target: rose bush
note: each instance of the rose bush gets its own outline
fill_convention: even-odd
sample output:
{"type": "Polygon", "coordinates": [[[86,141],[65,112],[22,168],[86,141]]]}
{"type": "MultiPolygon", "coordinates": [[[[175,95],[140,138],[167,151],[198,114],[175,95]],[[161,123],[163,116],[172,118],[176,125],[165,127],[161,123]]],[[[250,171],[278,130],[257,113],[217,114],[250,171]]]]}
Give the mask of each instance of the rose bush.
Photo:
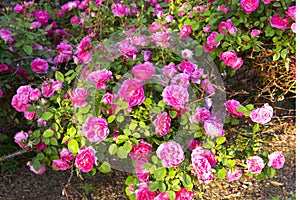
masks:
{"type": "Polygon", "coordinates": [[[0,59],[0,97],[8,99],[20,119],[24,116],[29,124],[28,130],[19,131],[14,135],[15,142],[25,151],[33,151],[37,153],[28,164],[30,170],[37,174],[44,174],[46,164],[57,170],[76,169],[78,173],[88,173],[92,175],[99,171],[107,174],[111,169],[120,167],[114,160],[126,160],[132,174],[126,181],[126,193],[130,199],[192,199],[194,195],[202,191],[202,187],[214,179],[233,181],[245,176],[260,179],[275,176],[276,170],[282,168],[285,161],[284,156],[279,152],[270,153],[267,149],[256,147],[261,145],[259,126],[269,123],[273,116],[273,108],[267,104],[257,108],[250,104],[244,105],[233,99],[222,102],[217,101],[221,92],[215,80],[217,74],[210,74],[211,65],[203,61],[210,60],[216,62],[221,71],[228,71],[231,75],[245,64],[243,55],[269,48],[274,54],[273,60],[285,59],[286,63],[290,62],[289,57],[295,53],[295,35],[291,27],[295,20],[295,7],[292,2],[233,1],[229,4],[224,1],[194,2],[150,1],[133,3],[96,1],[71,1],[58,8],[54,14],[48,4],[41,5],[30,2],[24,2],[6,10],[4,15],[0,17],[0,43],[3,53],[0,59]],[[239,136],[249,145],[244,144],[241,140],[230,141],[230,126],[238,126],[244,121],[250,121],[252,130],[240,126],[244,133],[239,136]],[[14,93],[9,97],[10,81],[17,82],[21,79],[25,79],[17,85],[14,93]],[[137,35],[135,31],[139,26],[145,26],[147,31],[143,31],[137,35]],[[264,47],[264,41],[276,43],[272,47],[264,47]],[[115,31],[122,31],[121,34],[110,37],[115,31]],[[110,43],[106,38],[118,38],[110,43]],[[15,73],[20,77],[8,78],[15,73]],[[13,19],[13,27],[7,23],[13,19]],[[175,38],[173,32],[180,33],[175,38]],[[249,142],[247,135],[253,139],[249,142]],[[209,56],[203,52],[210,52],[209,56]]]}

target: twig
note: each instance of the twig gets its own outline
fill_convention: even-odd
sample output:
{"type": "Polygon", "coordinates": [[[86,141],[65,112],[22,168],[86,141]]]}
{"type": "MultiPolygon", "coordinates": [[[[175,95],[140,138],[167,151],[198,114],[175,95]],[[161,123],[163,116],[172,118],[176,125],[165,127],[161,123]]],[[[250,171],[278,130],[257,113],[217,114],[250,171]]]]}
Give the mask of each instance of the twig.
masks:
{"type": "Polygon", "coordinates": [[[19,150],[21,151],[18,151],[8,155],[0,157],[0,162],[4,161],[8,159],[10,159],[23,154],[28,152],[30,151],[25,151],[19,150]]]}

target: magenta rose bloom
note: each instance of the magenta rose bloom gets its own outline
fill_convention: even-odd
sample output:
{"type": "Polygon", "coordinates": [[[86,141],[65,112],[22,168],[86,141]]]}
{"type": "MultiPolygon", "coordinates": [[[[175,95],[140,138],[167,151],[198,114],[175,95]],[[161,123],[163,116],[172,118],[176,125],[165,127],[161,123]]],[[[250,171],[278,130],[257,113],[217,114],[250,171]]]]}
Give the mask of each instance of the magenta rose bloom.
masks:
{"type": "Polygon", "coordinates": [[[188,36],[192,33],[192,29],[190,25],[184,24],[183,24],[182,28],[180,30],[180,37],[185,38],[190,37],[188,36]]]}
{"type": "Polygon", "coordinates": [[[2,90],[0,88],[0,98],[2,98],[3,94],[2,90]]]}
{"type": "Polygon", "coordinates": [[[271,26],[275,28],[284,30],[288,28],[289,26],[289,24],[288,19],[282,18],[278,15],[280,14],[275,14],[270,20],[270,22],[271,26]]]}
{"type": "Polygon", "coordinates": [[[184,153],[180,145],[181,144],[179,144],[175,142],[167,142],[162,144],[158,147],[158,148],[156,152],[157,156],[162,160],[162,164],[167,168],[172,168],[170,167],[178,166],[184,159],[184,153]]]}
{"type": "Polygon", "coordinates": [[[250,116],[250,117],[252,121],[260,124],[264,124],[269,122],[270,121],[271,121],[273,114],[273,108],[266,103],[265,105],[260,108],[256,109],[251,111],[250,116]]]}
{"type": "Polygon", "coordinates": [[[191,123],[197,122],[196,123],[200,122],[199,121],[199,120],[204,121],[206,121],[210,119],[210,112],[207,108],[203,107],[198,107],[197,109],[196,107],[195,114],[193,116],[192,115],[190,119],[191,123]]]}
{"type": "Polygon", "coordinates": [[[177,72],[177,69],[175,65],[173,64],[169,64],[162,68],[162,71],[164,75],[167,79],[169,79],[173,77],[174,77],[177,72]]]}
{"type": "Polygon", "coordinates": [[[244,115],[244,113],[242,112],[238,112],[237,109],[238,107],[242,106],[239,101],[235,100],[228,100],[227,102],[226,100],[225,106],[227,111],[230,112],[231,115],[235,118],[239,117],[243,117],[244,115]]]}
{"type": "Polygon", "coordinates": [[[129,106],[132,107],[137,105],[141,105],[145,99],[144,91],[143,86],[141,82],[135,79],[129,79],[124,81],[119,91],[118,96],[128,103],[129,106]]]}
{"type": "Polygon", "coordinates": [[[171,79],[171,85],[177,85],[182,87],[187,88],[190,86],[190,75],[189,75],[185,73],[181,73],[176,75],[174,75],[176,76],[171,79]]]}
{"type": "Polygon", "coordinates": [[[215,42],[215,38],[217,34],[218,36],[218,32],[215,31],[213,32],[207,37],[207,41],[206,44],[209,45],[207,46],[211,48],[219,46],[220,42],[221,41],[215,42]]]}
{"type": "Polygon", "coordinates": [[[178,69],[183,72],[190,75],[191,74],[198,68],[197,65],[191,62],[188,61],[184,61],[182,62],[178,65],[178,69]]]}
{"type": "Polygon", "coordinates": [[[89,147],[84,147],[80,148],[77,155],[76,156],[75,163],[78,168],[83,172],[88,172],[92,170],[94,164],[96,166],[97,158],[95,155],[96,151],[91,146],[89,147]]]}
{"type": "Polygon", "coordinates": [[[96,89],[98,90],[102,89],[106,89],[107,85],[106,87],[106,82],[111,78],[112,74],[112,72],[105,69],[101,70],[100,70],[90,73],[88,78],[89,80],[90,81],[96,84],[96,89]]]}
{"type": "Polygon", "coordinates": [[[240,3],[241,6],[246,13],[249,14],[257,9],[259,5],[259,0],[241,0],[240,3]]]}
{"type": "Polygon", "coordinates": [[[169,200],[168,195],[168,193],[166,192],[161,192],[161,193],[157,195],[154,199],[155,200],[169,200]]]}
{"type": "Polygon", "coordinates": [[[22,148],[25,147],[26,143],[27,145],[28,133],[24,132],[17,132],[14,137],[14,141],[22,148]]]}
{"type": "Polygon", "coordinates": [[[16,4],[14,8],[14,12],[19,13],[25,10],[26,8],[24,5],[16,4]]]}
{"type": "Polygon", "coordinates": [[[50,17],[48,13],[46,12],[48,11],[40,10],[38,12],[37,10],[34,14],[38,22],[40,22],[42,24],[46,24],[48,21],[50,17]]]}
{"type": "Polygon", "coordinates": [[[132,72],[135,76],[137,80],[138,79],[144,81],[148,79],[152,78],[153,74],[155,73],[155,69],[152,64],[153,63],[147,62],[146,62],[142,64],[138,64],[133,67],[132,72]]]}
{"type": "Polygon", "coordinates": [[[9,43],[14,42],[15,39],[13,39],[15,38],[11,36],[11,31],[2,29],[0,31],[0,35],[1,39],[3,39],[5,43],[9,43]]]}
{"type": "Polygon", "coordinates": [[[290,8],[289,6],[287,13],[290,18],[295,21],[296,21],[296,6],[291,6],[290,8]]]}
{"type": "Polygon", "coordinates": [[[220,58],[225,64],[225,65],[229,66],[233,66],[236,61],[237,57],[236,52],[233,50],[225,52],[224,52],[220,54],[220,58]]]}
{"type": "MultiPolygon", "coordinates": [[[[24,111],[24,116],[27,120],[31,120],[36,116],[36,112],[34,111],[28,112],[30,111],[24,111]]],[[[31,106],[30,104],[27,104],[26,107],[27,108],[31,106]]]]}
{"type": "Polygon", "coordinates": [[[260,30],[256,29],[253,29],[251,32],[251,37],[253,38],[260,34],[260,30]]]}
{"type": "Polygon", "coordinates": [[[43,142],[39,142],[36,146],[36,150],[41,151],[45,149],[46,149],[47,145],[43,142]]]}
{"type": "Polygon", "coordinates": [[[189,148],[190,151],[191,149],[191,151],[195,149],[197,147],[201,145],[201,142],[198,140],[190,140],[188,144],[189,148]]]}
{"type": "Polygon", "coordinates": [[[84,125],[82,127],[82,132],[85,137],[87,137],[88,140],[92,142],[100,142],[106,139],[109,134],[109,130],[107,121],[106,120],[106,119],[94,117],[89,117],[86,121],[84,125]]]}
{"type": "MultiPolygon", "coordinates": [[[[192,162],[191,166],[193,167],[192,173],[196,175],[198,178],[199,179],[205,180],[209,180],[211,176],[211,166],[207,158],[206,158],[202,156],[194,156],[197,159],[192,159],[192,162]]],[[[191,154],[193,155],[193,153],[191,154]]]]}
{"type": "Polygon", "coordinates": [[[232,181],[240,179],[240,178],[242,175],[242,170],[238,169],[233,170],[235,171],[228,170],[226,173],[226,178],[228,181],[232,181]]]}
{"type": "Polygon", "coordinates": [[[106,94],[102,96],[102,101],[103,101],[105,105],[111,105],[112,104],[113,96],[111,93],[106,93],[106,94]]]}
{"type": "Polygon", "coordinates": [[[276,169],[278,169],[282,168],[285,162],[285,158],[284,156],[281,152],[275,151],[277,152],[274,152],[268,156],[269,159],[268,164],[269,168],[271,166],[276,169]]]}
{"type": "Polygon", "coordinates": [[[136,175],[138,179],[142,182],[146,182],[148,179],[150,174],[148,170],[144,169],[144,165],[149,161],[145,158],[140,158],[142,159],[138,159],[136,163],[136,175]]]}
{"type": "Polygon", "coordinates": [[[148,183],[143,183],[145,182],[138,184],[138,188],[135,192],[136,198],[136,200],[155,200],[153,199],[157,196],[157,192],[155,191],[150,191],[148,187],[148,183]]]}
{"type": "Polygon", "coordinates": [[[52,83],[54,82],[50,81],[44,81],[42,84],[42,92],[43,96],[47,97],[51,97],[54,93],[55,92],[52,86],[52,83]]]}
{"type": "Polygon", "coordinates": [[[182,188],[178,191],[176,191],[176,196],[175,200],[192,200],[194,195],[194,191],[192,190],[188,191],[186,188],[182,188]]]}
{"type": "Polygon", "coordinates": [[[29,99],[30,97],[30,101],[31,100],[37,101],[41,96],[41,91],[37,88],[32,90],[31,89],[30,95],[29,99]]]}
{"type": "Polygon", "coordinates": [[[154,121],[155,131],[158,135],[162,136],[167,134],[169,132],[171,124],[171,119],[167,112],[163,112],[165,113],[158,114],[156,119],[154,121]]]}
{"type": "Polygon", "coordinates": [[[134,146],[136,145],[132,144],[132,149],[130,153],[129,154],[130,158],[131,156],[132,161],[139,160],[137,159],[145,158],[152,150],[152,145],[148,143],[143,140],[140,140],[138,146],[134,146]]]}
{"type": "Polygon", "coordinates": [[[204,123],[204,128],[206,132],[206,134],[211,136],[213,137],[217,137],[224,136],[225,131],[223,129],[223,125],[221,121],[217,120],[206,120],[204,123]]]}
{"type": "Polygon", "coordinates": [[[40,169],[36,170],[34,169],[33,165],[29,162],[27,162],[27,166],[29,166],[31,171],[35,173],[36,174],[40,175],[44,173],[45,173],[46,169],[46,164],[44,163],[41,164],[40,169]]]}
{"type": "Polygon", "coordinates": [[[205,157],[208,161],[211,167],[214,167],[215,166],[217,161],[216,162],[216,158],[215,154],[214,154],[209,150],[205,149],[200,146],[199,146],[194,149],[193,149],[191,157],[192,157],[192,162],[194,159],[195,163],[199,158],[200,157],[205,157]]]}
{"type": "Polygon", "coordinates": [[[48,69],[48,64],[45,60],[38,58],[35,59],[35,60],[31,62],[31,67],[34,72],[39,73],[46,73],[48,69]]]}
{"type": "Polygon", "coordinates": [[[130,14],[130,9],[128,8],[123,4],[114,4],[114,2],[111,6],[112,11],[115,16],[122,17],[127,15],[130,14]]]}
{"type": "Polygon", "coordinates": [[[177,108],[184,108],[185,104],[187,103],[189,99],[189,95],[187,90],[188,89],[177,85],[171,85],[166,87],[165,87],[162,93],[163,98],[164,102],[168,105],[173,106],[177,108]]]}
{"type": "Polygon", "coordinates": [[[72,106],[77,107],[82,107],[87,106],[88,102],[87,104],[86,100],[88,97],[88,91],[83,88],[76,88],[73,92],[72,90],[72,94],[70,99],[72,103],[72,106]]]}
{"type": "Polygon", "coordinates": [[[27,107],[27,102],[24,103],[24,100],[21,95],[17,94],[13,96],[11,103],[12,107],[16,109],[19,112],[25,112],[27,107]]]}
{"type": "Polygon", "coordinates": [[[254,156],[250,157],[247,161],[247,167],[249,171],[249,172],[257,174],[260,174],[264,166],[264,162],[262,158],[258,156],[254,156]]]}
{"type": "Polygon", "coordinates": [[[61,170],[67,170],[70,166],[70,164],[65,161],[64,161],[60,159],[58,160],[53,160],[52,165],[53,167],[58,169],[61,170]]]}
{"type": "Polygon", "coordinates": [[[60,159],[68,163],[72,163],[72,162],[74,158],[73,153],[72,155],[72,151],[71,153],[67,148],[63,148],[60,152],[60,159]]]}
{"type": "Polygon", "coordinates": [[[154,33],[159,31],[162,27],[162,25],[157,22],[153,22],[150,26],[149,29],[151,33],[154,33]]]}

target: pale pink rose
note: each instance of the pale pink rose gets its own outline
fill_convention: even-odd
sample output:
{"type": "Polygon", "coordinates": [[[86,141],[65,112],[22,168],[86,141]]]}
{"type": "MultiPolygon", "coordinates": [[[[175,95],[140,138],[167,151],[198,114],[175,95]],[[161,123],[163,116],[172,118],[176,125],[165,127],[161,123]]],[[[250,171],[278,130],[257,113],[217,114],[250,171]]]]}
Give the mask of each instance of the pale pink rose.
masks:
{"type": "Polygon", "coordinates": [[[177,166],[184,160],[184,153],[181,146],[178,143],[174,142],[168,142],[161,144],[157,149],[156,153],[159,159],[160,158],[162,160],[162,164],[167,168],[169,168],[177,166]]]}
{"type": "Polygon", "coordinates": [[[205,26],[204,28],[203,26],[203,31],[208,33],[209,32],[211,31],[211,26],[205,26]]]}
{"type": "Polygon", "coordinates": [[[291,26],[291,28],[294,33],[296,33],[296,23],[293,23],[291,26]]]}
{"type": "Polygon", "coordinates": [[[40,28],[42,24],[39,22],[32,22],[30,28],[31,29],[33,29],[40,28]]]}
{"type": "Polygon", "coordinates": [[[197,65],[191,62],[187,61],[183,61],[178,65],[178,69],[183,72],[190,75],[191,74],[199,67],[197,65]]]}
{"type": "Polygon", "coordinates": [[[19,13],[25,10],[26,8],[24,5],[16,4],[14,8],[14,12],[19,13]]]}
{"type": "Polygon", "coordinates": [[[162,31],[156,32],[152,34],[152,38],[156,45],[164,47],[168,47],[170,44],[169,45],[170,36],[170,32],[166,30],[167,31],[162,31]]]}
{"type": "Polygon", "coordinates": [[[249,171],[249,172],[257,174],[261,174],[261,172],[264,166],[264,162],[262,158],[258,156],[254,156],[250,157],[247,161],[247,167],[249,171]]]}
{"type": "Polygon", "coordinates": [[[83,172],[87,172],[91,171],[94,165],[97,165],[97,157],[95,156],[96,152],[93,147],[90,146],[88,147],[85,146],[85,147],[80,148],[77,155],[76,154],[75,165],[83,172]]]}
{"type": "Polygon", "coordinates": [[[191,149],[191,151],[195,149],[197,147],[201,145],[201,142],[198,140],[190,140],[188,144],[189,148],[190,151],[191,149]]]}
{"type": "Polygon", "coordinates": [[[30,86],[26,85],[27,86],[20,86],[17,90],[17,95],[18,95],[20,100],[25,104],[29,102],[30,100],[30,95],[33,90],[30,86]]]}
{"type": "Polygon", "coordinates": [[[60,152],[60,159],[70,164],[70,162],[71,164],[74,158],[73,154],[66,148],[63,148],[60,152]]]}
{"type": "Polygon", "coordinates": [[[291,6],[290,8],[289,6],[287,13],[290,18],[295,21],[296,21],[296,6],[291,6]]]}
{"type": "Polygon", "coordinates": [[[168,23],[172,22],[174,17],[172,15],[168,14],[165,18],[166,22],[168,23]]]}
{"type": "Polygon", "coordinates": [[[34,5],[34,1],[27,1],[29,2],[25,1],[23,2],[26,7],[30,7],[30,6],[34,5]]]}
{"type": "Polygon", "coordinates": [[[159,31],[160,29],[161,31],[162,25],[157,22],[153,22],[150,26],[149,29],[151,33],[154,33],[159,31]]]}
{"type": "Polygon", "coordinates": [[[221,121],[217,120],[206,120],[204,123],[204,127],[206,134],[211,136],[213,137],[217,137],[224,136],[225,132],[223,129],[223,125],[221,121]]]}
{"type": "Polygon", "coordinates": [[[153,199],[156,200],[169,200],[168,195],[168,193],[167,192],[163,192],[159,194],[153,199]]]}
{"type": "Polygon", "coordinates": [[[137,159],[145,158],[152,150],[152,145],[148,143],[143,140],[140,140],[138,146],[137,146],[133,144],[132,145],[132,149],[130,153],[129,154],[130,158],[131,156],[132,161],[139,160],[137,159]]]}
{"type": "Polygon", "coordinates": [[[82,88],[76,88],[73,92],[72,90],[72,94],[70,99],[72,103],[72,106],[77,107],[82,107],[87,106],[88,102],[87,104],[86,100],[88,97],[88,91],[86,89],[82,88]]]}
{"type": "Polygon", "coordinates": [[[262,0],[264,4],[270,4],[272,1],[273,0],[262,0]]]}
{"type": "Polygon", "coordinates": [[[226,7],[222,5],[218,5],[217,10],[219,11],[223,11],[225,14],[229,12],[230,10],[231,12],[231,9],[226,7]]]}
{"type": "Polygon", "coordinates": [[[192,200],[194,196],[194,191],[192,190],[188,191],[186,188],[182,188],[178,191],[176,191],[176,196],[175,200],[192,200]]]}
{"type": "Polygon", "coordinates": [[[109,134],[109,130],[107,121],[106,120],[106,119],[95,117],[89,117],[86,121],[84,125],[82,127],[82,132],[85,137],[87,137],[88,140],[92,142],[100,142],[106,139],[109,134]]]}
{"type": "Polygon", "coordinates": [[[155,191],[150,191],[148,187],[148,183],[142,182],[144,183],[137,184],[138,188],[135,192],[136,198],[136,200],[155,200],[153,199],[157,196],[157,192],[155,191]]]}
{"type": "Polygon", "coordinates": [[[51,82],[53,90],[56,91],[60,90],[62,88],[63,84],[63,82],[55,81],[51,80],[52,84],[51,82]]]}
{"type": "Polygon", "coordinates": [[[142,159],[138,159],[136,163],[136,175],[138,179],[142,182],[146,182],[148,179],[150,174],[148,170],[144,169],[144,165],[149,161],[145,158],[140,158],[142,159]]]}
{"type": "Polygon", "coordinates": [[[185,49],[181,51],[181,54],[183,58],[189,60],[187,59],[192,59],[193,57],[193,52],[192,51],[188,49],[185,49]]]}
{"type": "Polygon", "coordinates": [[[46,24],[48,21],[50,17],[50,16],[47,11],[41,10],[38,11],[37,10],[34,14],[38,22],[40,22],[42,24],[46,24]]]}
{"type": "Polygon", "coordinates": [[[206,44],[211,48],[219,46],[220,42],[221,41],[216,42],[215,39],[216,35],[218,35],[218,32],[215,31],[213,32],[207,37],[207,41],[206,44]]]}
{"type": "Polygon", "coordinates": [[[39,142],[36,146],[36,150],[38,151],[42,151],[42,150],[46,149],[47,145],[43,142],[39,142]]]}
{"type": "Polygon", "coordinates": [[[128,40],[121,40],[123,41],[119,42],[119,46],[118,47],[121,54],[127,58],[134,60],[136,60],[136,55],[138,52],[137,48],[133,45],[132,46],[128,40]]]}
{"type": "Polygon", "coordinates": [[[155,131],[158,135],[162,136],[167,134],[169,132],[171,124],[171,119],[167,112],[163,112],[165,113],[158,114],[156,119],[154,121],[155,131]]]}
{"type": "Polygon", "coordinates": [[[46,164],[44,163],[41,164],[40,169],[36,170],[34,169],[33,164],[32,166],[30,162],[27,162],[27,166],[29,166],[31,171],[35,173],[36,174],[40,175],[44,173],[45,173],[46,169],[46,164]]]}
{"type": "Polygon", "coordinates": [[[41,96],[41,91],[37,88],[35,89],[33,89],[30,93],[30,100],[32,100],[37,101],[41,96]]]}
{"type": "Polygon", "coordinates": [[[145,99],[144,91],[142,83],[141,82],[135,79],[129,79],[124,81],[118,93],[118,96],[128,103],[129,107],[138,106],[136,105],[141,105],[145,99]]]}
{"type": "Polygon", "coordinates": [[[142,46],[146,45],[147,40],[148,39],[142,36],[133,36],[126,39],[129,40],[130,43],[135,46],[142,46]]]}
{"type": "Polygon", "coordinates": [[[240,3],[241,6],[246,13],[249,14],[257,9],[259,5],[259,0],[241,0],[240,3]]]}
{"type": "Polygon", "coordinates": [[[226,110],[235,118],[239,117],[243,117],[244,115],[244,113],[242,112],[238,112],[237,109],[238,107],[242,106],[239,101],[235,100],[231,99],[233,100],[227,100],[225,104],[226,110]]]}
{"type": "Polygon", "coordinates": [[[235,171],[228,170],[226,173],[226,180],[230,181],[234,181],[240,179],[240,178],[242,175],[242,170],[238,169],[233,170],[235,171]]]}
{"type": "Polygon", "coordinates": [[[264,124],[269,122],[270,121],[271,121],[273,114],[273,108],[266,103],[265,105],[260,108],[256,109],[251,111],[250,116],[250,117],[252,121],[260,124],[264,124]]]}
{"type": "Polygon", "coordinates": [[[148,79],[151,79],[154,73],[155,73],[155,69],[152,64],[153,63],[147,62],[142,63],[144,64],[138,64],[133,67],[132,72],[135,76],[137,80],[138,79],[144,81],[148,79]]]}
{"type": "Polygon", "coordinates": [[[106,87],[106,82],[111,78],[112,74],[112,72],[105,69],[101,70],[98,70],[91,73],[90,73],[88,78],[89,80],[90,81],[96,84],[96,89],[98,90],[102,89],[106,89],[107,85],[106,87]]]}
{"type": "Polygon", "coordinates": [[[284,30],[288,28],[289,26],[289,24],[288,19],[282,18],[278,15],[280,14],[276,14],[270,19],[270,23],[272,27],[284,30]]]}
{"type": "Polygon", "coordinates": [[[61,170],[67,170],[70,166],[70,164],[65,161],[64,161],[60,159],[58,160],[53,160],[52,165],[54,168],[61,170]]]}
{"type": "MultiPolygon", "coordinates": [[[[197,159],[192,159],[192,163],[191,165],[193,168],[192,173],[196,175],[198,178],[199,179],[205,180],[209,180],[211,176],[211,166],[207,158],[206,158],[202,156],[193,156],[197,159]]],[[[192,155],[195,154],[193,149],[192,155]]]]}
{"type": "Polygon", "coordinates": [[[10,43],[14,41],[14,37],[11,36],[11,31],[2,29],[0,30],[0,34],[1,40],[2,38],[5,43],[10,43]]]}
{"type": "Polygon", "coordinates": [[[190,25],[184,24],[183,24],[182,28],[180,30],[180,37],[185,38],[189,37],[192,32],[192,27],[190,25]]]}
{"type": "Polygon", "coordinates": [[[71,1],[67,3],[62,6],[61,9],[63,12],[68,12],[77,7],[78,5],[75,1],[71,1]]]}
{"type": "Polygon", "coordinates": [[[268,156],[269,160],[268,162],[268,166],[271,167],[271,166],[276,169],[278,169],[282,168],[285,162],[285,158],[283,154],[281,152],[275,151],[277,152],[274,152],[268,156]]]}
{"type": "Polygon", "coordinates": [[[114,4],[114,2],[111,6],[112,11],[115,16],[121,17],[126,16],[130,14],[130,9],[128,8],[123,4],[114,4]]]}
{"type": "Polygon", "coordinates": [[[14,137],[14,142],[16,142],[21,148],[25,147],[26,143],[27,145],[28,133],[21,131],[23,132],[17,132],[14,137]]]}
{"type": "Polygon", "coordinates": [[[260,34],[260,30],[256,29],[253,29],[251,32],[251,37],[253,38],[260,34]]]}
{"type": "Polygon", "coordinates": [[[111,105],[112,104],[113,96],[111,93],[105,93],[107,94],[103,95],[102,100],[103,101],[105,105],[111,105]]]}
{"type": "Polygon", "coordinates": [[[199,146],[194,149],[193,149],[191,157],[192,161],[195,160],[193,161],[197,162],[195,161],[199,159],[199,157],[205,157],[208,161],[211,167],[214,167],[215,166],[217,162],[216,157],[216,155],[209,150],[205,149],[200,146],[199,146]]]}
{"type": "Polygon", "coordinates": [[[189,95],[187,90],[188,89],[177,85],[171,85],[166,87],[165,87],[162,93],[163,98],[164,102],[168,105],[173,106],[177,108],[184,108],[189,99],[189,95]]]}
{"type": "Polygon", "coordinates": [[[169,64],[162,68],[162,71],[164,75],[167,79],[169,79],[173,77],[174,77],[177,72],[177,69],[175,65],[173,64],[169,64]]]}
{"type": "Polygon", "coordinates": [[[46,73],[48,69],[48,64],[45,60],[38,58],[37,58],[31,62],[31,67],[34,72],[39,73],[46,73]]]}
{"type": "Polygon", "coordinates": [[[215,92],[214,86],[210,83],[208,79],[206,79],[201,82],[202,88],[204,88],[205,93],[208,94],[214,94],[215,92]]]}
{"type": "Polygon", "coordinates": [[[189,75],[185,73],[181,73],[176,75],[174,75],[176,76],[171,79],[171,85],[176,85],[186,88],[188,88],[190,84],[190,75],[189,75]]]}

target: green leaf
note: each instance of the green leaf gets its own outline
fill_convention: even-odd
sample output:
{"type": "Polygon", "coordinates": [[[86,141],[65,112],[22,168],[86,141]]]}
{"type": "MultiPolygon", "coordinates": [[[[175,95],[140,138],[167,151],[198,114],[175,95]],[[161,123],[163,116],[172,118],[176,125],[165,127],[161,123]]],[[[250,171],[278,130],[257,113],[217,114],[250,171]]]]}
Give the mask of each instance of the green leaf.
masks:
{"type": "Polygon", "coordinates": [[[172,185],[171,188],[173,191],[178,191],[182,188],[178,185],[172,185]]]}
{"type": "Polygon", "coordinates": [[[220,136],[222,137],[218,137],[216,140],[216,143],[219,145],[224,143],[226,140],[227,139],[223,136],[220,136]]]}
{"type": "Polygon", "coordinates": [[[128,153],[125,151],[123,147],[119,147],[121,148],[118,148],[117,152],[117,156],[122,159],[128,158],[127,157],[128,153]]]}
{"type": "Polygon", "coordinates": [[[47,121],[53,117],[53,113],[49,112],[46,112],[42,114],[41,118],[46,121],[47,121]]]}
{"type": "Polygon", "coordinates": [[[32,54],[32,50],[33,50],[31,46],[27,45],[25,45],[23,46],[23,50],[24,50],[26,54],[31,55],[32,54]]]}
{"type": "Polygon", "coordinates": [[[34,161],[33,159],[31,163],[33,167],[37,172],[40,168],[41,166],[41,165],[40,161],[36,159],[34,159],[34,161]]]}
{"type": "Polygon", "coordinates": [[[226,175],[226,170],[223,166],[223,168],[219,169],[217,173],[218,178],[221,180],[225,179],[226,175]]]}
{"type": "Polygon", "coordinates": [[[158,102],[158,106],[161,107],[165,107],[166,103],[165,105],[165,102],[162,100],[158,102]]]}
{"type": "Polygon", "coordinates": [[[29,112],[36,111],[37,109],[37,107],[35,106],[29,106],[29,107],[25,109],[29,112]]]}
{"type": "Polygon", "coordinates": [[[288,53],[288,50],[287,49],[283,49],[280,54],[283,59],[285,59],[288,53]]]}
{"type": "Polygon", "coordinates": [[[169,113],[171,118],[173,119],[177,116],[177,112],[176,111],[172,111],[169,113]]]}
{"type": "Polygon", "coordinates": [[[176,193],[173,191],[167,191],[168,195],[168,198],[171,200],[175,200],[176,197],[176,193]]]}
{"type": "Polygon", "coordinates": [[[99,166],[101,167],[98,168],[100,172],[104,173],[108,173],[111,172],[111,167],[109,163],[105,161],[99,166]]]}
{"type": "Polygon", "coordinates": [[[192,182],[192,181],[191,177],[187,174],[183,174],[180,176],[180,180],[183,182],[184,186],[187,186],[191,184],[192,182]]]}
{"type": "Polygon", "coordinates": [[[160,181],[161,179],[161,181],[164,180],[165,176],[166,176],[167,172],[165,167],[159,167],[161,168],[157,168],[154,172],[154,176],[156,180],[160,181]]]}
{"type": "Polygon", "coordinates": [[[64,75],[59,71],[55,71],[55,79],[60,82],[63,82],[64,80],[64,75]]]}
{"type": "Polygon", "coordinates": [[[120,123],[124,121],[124,116],[121,115],[117,117],[117,121],[120,123]]]}
{"type": "Polygon", "coordinates": [[[126,186],[127,185],[133,184],[135,179],[134,178],[133,176],[128,176],[125,182],[126,186]]]}
{"type": "Polygon", "coordinates": [[[52,130],[48,129],[44,131],[43,136],[43,137],[47,137],[48,138],[53,136],[54,134],[54,132],[52,130]]]}
{"type": "Polygon", "coordinates": [[[111,155],[113,155],[117,153],[118,148],[116,144],[112,144],[110,145],[108,150],[111,155]]]}
{"type": "Polygon", "coordinates": [[[149,190],[152,191],[156,191],[159,187],[159,182],[155,181],[153,183],[152,181],[149,185],[149,190]]]}
{"type": "Polygon", "coordinates": [[[252,132],[255,133],[258,131],[259,131],[259,124],[257,122],[253,127],[252,132]]]}
{"type": "Polygon", "coordinates": [[[116,143],[119,144],[129,140],[128,136],[126,135],[119,135],[116,140],[116,143]]]}
{"type": "Polygon", "coordinates": [[[235,118],[234,117],[231,121],[231,124],[235,125],[239,124],[239,120],[235,118]]]}
{"type": "Polygon", "coordinates": [[[57,139],[55,138],[50,138],[50,144],[54,146],[57,146],[58,144],[57,139]]]}
{"type": "Polygon", "coordinates": [[[219,34],[215,36],[214,42],[218,42],[222,40],[224,38],[224,34],[219,34]]]}
{"type": "Polygon", "coordinates": [[[108,123],[110,123],[114,121],[116,117],[113,115],[111,116],[109,116],[107,120],[108,123]]]}
{"type": "Polygon", "coordinates": [[[39,160],[43,160],[45,157],[43,153],[41,152],[40,151],[37,155],[37,159],[39,160]]]}
{"type": "Polygon", "coordinates": [[[131,151],[132,147],[131,142],[128,141],[127,140],[123,146],[125,151],[128,153],[131,151]]]}
{"type": "Polygon", "coordinates": [[[75,140],[73,139],[69,141],[68,144],[68,149],[73,153],[77,153],[79,148],[78,142],[75,140]]]}
{"type": "Polygon", "coordinates": [[[246,105],[246,108],[250,110],[250,111],[254,109],[254,105],[253,104],[250,104],[246,105]]]}
{"type": "Polygon", "coordinates": [[[208,140],[204,145],[203,147],[207,149],[211,149],[215,147],[215,145],[213,141],[208,140]]]}
{"type": "Polygon", "coordinates": [[[271,178],[272,178],[276,175],[276,171],[273,167],[269,167],[268,169],[267,167],[267,175],[271,178]]]}
{"type": "Polygon", "coordinates": [[[56,132],[57,130],[58,132],[59,128],[58,124],[54,123],[53,122],[52,127],[56,132]]]}
{"type": "Polygon", "coordinates": [[[277,53],[273,55],[273,61],[275,61],[279,60],[280,56],[280,53],[277,53]]]}

